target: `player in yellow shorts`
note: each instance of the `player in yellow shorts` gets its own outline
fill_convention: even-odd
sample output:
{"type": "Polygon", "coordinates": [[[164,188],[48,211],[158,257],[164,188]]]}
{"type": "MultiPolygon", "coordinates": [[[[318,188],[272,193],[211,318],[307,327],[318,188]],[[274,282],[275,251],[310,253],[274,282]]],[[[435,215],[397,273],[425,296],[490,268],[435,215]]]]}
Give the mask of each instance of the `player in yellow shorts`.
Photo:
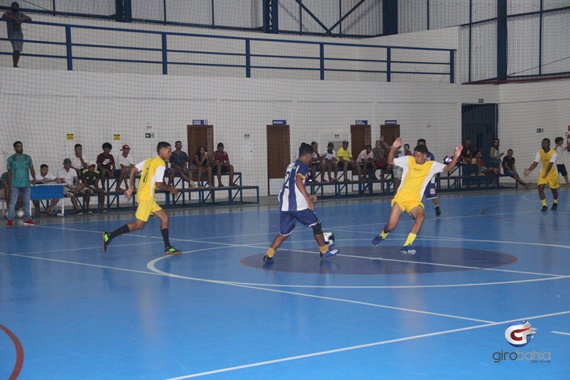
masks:
{"type": "Polygon", "coordinates": [[[181,251],[171,246],[169,239],[168,216],[155,201],[155,188],[175,194],[179,193],[177,189],[164,184],[165,161],[169,159],[172,152],[171,145],[166,142],[159,142],[157,146],[157,156],[145,160],[131,168],[130,177],[130,187],[125,191],[125,195],[129,197],[133,194],[135,187],[135,176],[138,170],[142,170],[137,195],[138,206],[136,213],[136,221],[124,225],[111,233],[103,232],[103,250],[106,251],[108,245],[112,239],[122,234],[136,230],[143,229],[151,214],[153,214],[161,220],[161,231],[165,247],[164,252],[168,255],[179,255],[181,251]]]}
{"type": "Polygon", "coordinates": [[[392,165],[396,165],[403,168],[403,172],[401,182],[396,194],[391,203],[392,209],[387,223],[384,227],[381,233],[372,239],[372,244],[376,246],[388,236],[389,232],[395,229],[403,212],[407,212],[414,217],[415,221],[411,229],[406,241],[400,251],[402,254],[415,254],[412,244],[421,228],[425,217],[424,208],[421,199],[427,186],[434,175],[444,171],[448,172],[454,167],[463,148],[460,144],[455,149],[453,158],[450,163],[444,164],[434,161],[427,161],[427,155],[428,151],[426,145],[419,145],[415,147],[412,156],[402,156],[394,159],[395,153],[402,145],[402,140],[399,136],[394,142],[390,150],[388,158],[388,164],[392,165]]]}
{"type": "Polygon", "coordinates": [[[545,186],[550,187],[554,200],[551,210],[557,210],[558,204],[558,189],[560,186],[557,170],[554,164],[555,164],[557,157],[556,151],[550,148],[550,139],[544,138],[541,144],[541,150],[537,152],[533,163],[524,172],[525,176],[528,177],[531,171],[540,163],[542,168],[540,172],[537,184],[538,188],[539,197],[541,201],[542,205],[541,211],[544,212],[548,210],[547,203],[545,196],[545,186]]]}

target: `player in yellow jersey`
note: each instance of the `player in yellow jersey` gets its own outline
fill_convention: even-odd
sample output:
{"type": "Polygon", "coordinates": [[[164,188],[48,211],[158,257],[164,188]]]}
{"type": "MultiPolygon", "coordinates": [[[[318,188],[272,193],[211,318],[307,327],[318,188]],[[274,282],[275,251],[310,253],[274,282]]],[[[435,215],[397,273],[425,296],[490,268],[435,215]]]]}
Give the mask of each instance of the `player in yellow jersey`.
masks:
{"type": "Polygon", "coordinates": [[[125,191],[125,195],[129,197],[133,194],[135,187],[135,176],[138,170],[142,170],[137,193],[137,199],[138,205],[136,213],[136,221],[124,225],[111,233],[103,232],[103,250],[106,251],[108,245],[112,239],[122,234],[137,230],[143,229],[151,214],[153,214],[161,220],[161,231],[165,247],[164,252],[168,255],[179,255],[181,251],[171,246],[169,239],[168,221],[168,217],[166,213],[155,201],[155,188],[175,194],[179,193],[177,189],[164,184],[165,161],[169,159],[172,153],[171,145],[167,142],[159,142],[157,146],[157,156],[145,160],[130,169],[130,187],[125,191]]]}
{"type": "Polygon", "coordinates": [[[402,140],[399,136],[394,142],[390,150],[387,162],[391,165],[396,165],[403,168],[403,172],[401,182],[396,194],[391,203],[392,209],[387,223],[384,227],[381,233],[372,239],[372,245],[377,245],[386,238],[391,231],[395,229],[403,212],[408,212],[415,220],[406,241],[400,251],[402,254],[415,254],[412,244],[421,228],[425,217],[424,210],[424,206],[421,201],[422,196],[432,177],[436,174],[444,171],[449,172],[456,164],[457,160],[461,153],[463,147],[460,145],[455,148],[454,155],[451,162],[444,164],[434,161],[427,161],[427,155],[428,151],[426,145],[419,145],[414,148],[413,156],[402,156],[395,159],[395,152],[402,146],[402,140]]]}
{"type": "Polygon", "coordinates": [[[557,210],[558,204],[558,189],[560,186],[557,170],[554,164],[557,158],[556,150],[550,149],[550,139],[544,138],[541,144],[541,150],[537,152],[533,163],[524,172],[525,176],[528,177],[530,173],[538,164],[540,162],[542,168],[540,172],[537,184],[538,188],[539,197],[542,203],[542,207],[541,211],[544,212],[548,210],[547,203],[545,196],[545,186],[549,185],[554,199],[551,210],[557,210]]]}

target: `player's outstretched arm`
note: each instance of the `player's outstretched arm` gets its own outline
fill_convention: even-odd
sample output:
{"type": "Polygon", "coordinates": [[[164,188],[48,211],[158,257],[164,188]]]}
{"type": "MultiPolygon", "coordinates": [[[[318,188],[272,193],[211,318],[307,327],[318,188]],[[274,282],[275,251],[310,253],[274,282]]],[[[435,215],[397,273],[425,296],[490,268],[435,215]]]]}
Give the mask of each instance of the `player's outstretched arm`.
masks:
{"type": "Polygon", "coordinates": [[[463,147],[462,145],[458,145],[455,149],[452,161],[445,165],[446,166],[442,169],[446,172],[448,172],[450,171],[455,167],[458,160],[460,156],[463,149],[463,147]]]}

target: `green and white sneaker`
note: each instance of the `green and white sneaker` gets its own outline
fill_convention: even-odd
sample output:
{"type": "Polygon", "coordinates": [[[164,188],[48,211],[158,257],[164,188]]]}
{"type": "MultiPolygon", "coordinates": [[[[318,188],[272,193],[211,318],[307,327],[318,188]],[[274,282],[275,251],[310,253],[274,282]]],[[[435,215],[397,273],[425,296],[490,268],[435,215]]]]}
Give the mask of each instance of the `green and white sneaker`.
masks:
{"type": "Polygon", "coordinates": [[[169,246],[170,247],[165,247],[165,254],[168,255],[178,256],[179,255],[183,252],[182,251],[173,247],[169,246]]]}
{"type": "Polygon", "coordinates": [[[106,252],[107,247],[112,239],[110,233],[106,232],[104,232],[103,235],[103,251],[106,252]]]}

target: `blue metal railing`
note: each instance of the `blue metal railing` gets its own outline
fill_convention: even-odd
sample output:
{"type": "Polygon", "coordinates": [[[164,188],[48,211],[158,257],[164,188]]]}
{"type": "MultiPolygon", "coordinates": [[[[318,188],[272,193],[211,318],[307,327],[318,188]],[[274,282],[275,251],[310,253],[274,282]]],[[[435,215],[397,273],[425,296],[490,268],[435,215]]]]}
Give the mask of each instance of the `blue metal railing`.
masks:
{"type": "MultiPolygon", "coordinates": [[[[375,45],[346,43],[272,39],[189,33],[153,31],[138,29],[128,29],[33,21],[26,24],[30,30],[35,24],[54,29],[53,33],[42,33],[42,39],[24,39],[26,50],[33,53],[22,53],[21,56],[66,60],[67,70],[74,70],[74,64],[78,61],[96,61],[145,64],[161,66],[161,72],[165,75],[169,73],[169,68],[176,66],[201,66],[215,68],[236,68],[243,69],[243,75],[248,78],[252,77],[255,70],[273,70],[318,71],[320,80],[326,80],[329,73],[353,73],[382,74],[387,82],[392,81],[395,75],[447,76],[450,83],[455,83],[455,50],[449,49],[375,45]],[[148,47],[99,44],[78,42],[85,36],[84,30],[89,30],[92,34],[112,32],[126,35],[115,40],[128,40],[129,34],[160,36],[160,47],[150,41],[148,47]],[[222,40],[238,43],[231,50],[183,49],[174,47],[170,48],[170,39],[188,38],[186,46],[191,45],[198,38],[209,40],[222,40]],[[131,57],[123,58],[110,58],[97,53],[104,49],[119,50],[136,58],[136,53],[159,53],[161,58],[135,59],[131,57]],[[268,43],[279,46],[276,50],[280,52],[300,48],[310,53],[299,55],[273,54],[259,52],[256,45],[268,43]],[[327,53],[327,48],[356,49],[349,52],[359,55],[365,54],[379,59],[350,57],[333,52],[327,53]],[[191,60],[192,56],[210,57],[210,62],[198,62],[191,60]],[[65,55],[49,49],[50,45],[65,47],[65,55]],[[187,60],[168,59],[173,54],[191,57],[187,60]],[[35,52],[29,45],[42,45],[41,53],[35,52]],[[410,59],[392,59],[398,55],[404,55],[412,53],[410,59]],[[58,28],[64,28],[64,37],[57,40],[58,28]],[[438,56],[429,60],[421,60],[421,56],[434,55],[438,56]],[[78,52],[79,49],[91,49],[88,54],[78,52]],[[239,57],[239,61],[222,59],[239,57]],[[273,62],[256,62],[261,59],[273,62]],[[358,65],[367,65],[359,69],[358,65]]],[[[10,55],[13,53],[3,51],[0,55],[10,55]]],[[[0,38],[0,41],[8,41],[8,38],[0,38]]]]}

